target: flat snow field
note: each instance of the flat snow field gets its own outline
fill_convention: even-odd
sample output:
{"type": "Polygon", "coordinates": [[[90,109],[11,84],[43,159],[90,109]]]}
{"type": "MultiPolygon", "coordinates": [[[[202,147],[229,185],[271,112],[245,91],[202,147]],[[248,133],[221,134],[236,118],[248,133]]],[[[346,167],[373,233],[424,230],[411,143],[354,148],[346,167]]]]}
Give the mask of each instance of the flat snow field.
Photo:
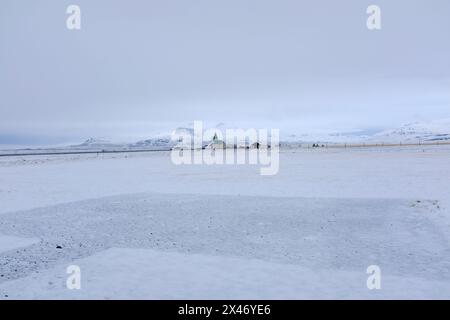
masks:
{"type": "Polygon", "coordinates": [[[105,154],[0,157],[0,299],[352,299],[450,299],[450,146],[428,146],[424,147],[403,147],[281,150],[279,174],[272,176],[260,176],[258,165],[173,165],[168,152],[105,154]],[[80,266],[82,289],[67,289],[66,282],[69,276],[66,272],[70,265],[80,266]],[[380,266],[381,289],[368,290],[366,269],[372,265],[380,266]]]}

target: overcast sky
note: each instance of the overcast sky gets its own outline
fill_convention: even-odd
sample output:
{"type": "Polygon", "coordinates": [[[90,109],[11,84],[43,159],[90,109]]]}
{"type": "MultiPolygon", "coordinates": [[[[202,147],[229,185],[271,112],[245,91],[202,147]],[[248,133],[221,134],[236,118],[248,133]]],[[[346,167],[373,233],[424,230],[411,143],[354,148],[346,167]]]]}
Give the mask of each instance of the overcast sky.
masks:
{"type": "Polygon", "coordinates": [[[123,137],[143,137],[197,120],[258,128],[268,127],[294,132],[335,130],[342,131],[387,128],[414,121],[424,121],[450,117],[450,1],[446,0],[325,0],[38,0],[0,0],[0,143],[32,144],[82,140],[90,136],[123,137]],[[366,26],[368,4],[379,4],[382,15],[382,31],[369,31],[366,26]],[[66,7],[74,3],[81,7],[81,30],[71,31],[66,28],[66,7]]]}

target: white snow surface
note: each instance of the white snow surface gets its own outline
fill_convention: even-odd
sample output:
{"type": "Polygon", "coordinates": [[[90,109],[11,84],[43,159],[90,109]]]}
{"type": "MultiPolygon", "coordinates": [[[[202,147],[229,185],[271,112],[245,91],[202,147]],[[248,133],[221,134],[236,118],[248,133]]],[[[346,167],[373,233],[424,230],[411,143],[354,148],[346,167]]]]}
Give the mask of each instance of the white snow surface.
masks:
{"type": "Polygon", "coordinates": [[[279,175],[259,176],[259,166],[241,165],[208,166],[204,165],[176,166],[170,161],[170,153],[75,155],[14,157],[0,158],[0,248],[9,248],[0,253],[0,298],[66,299],[165,298],[171,299],[220,298],[230,299],[335,298],[380,299],[391,298],[450,299],[450,148],[445,146],[336,149],[306,149],[281,152],[279,175]],[[66,267],[72,264],[80,265],[82,273],[82,290],[66,289],[66,267]],[[366,268],[374,263],[382,269],[382,290],[368,290],[366,268]],[[5,245],[10,237],[17,237],[14,247],[5,245]],[[22,245],[18,238],[36,240],[22,245]]]}
{"type": "Polygon", "coordinates": [[[36,243],[39,242],[39,239],[33,238],[23,238],[12,236],[10,236],[0,235],[0,253],[19,248],[24,247],[26,247],[36,243]]]}
{"type": "Polygon", "coordinates": [[[283,264],[254,259],[244,259],[232,257],[164,252],[148,249],[133,249],[113,248],[74,262],[82,269],[82,287],[78,290],[68,290],[65,284],[67,275],[65,265],[60,265],[39,275],[35,275],[6,283],[0,289],[6,292],[15,292],[10,298],[21,299],[212,299],[365,299],[388,298],[392,299],[431,298],[440,298],[450,294],[450,287],[441,281],[428,281],[408,276],[385,276],[381,291],[368,290],[364,285],[367,276],[363,273],[334,270],[307,269],[295,264],[283,264]]]}

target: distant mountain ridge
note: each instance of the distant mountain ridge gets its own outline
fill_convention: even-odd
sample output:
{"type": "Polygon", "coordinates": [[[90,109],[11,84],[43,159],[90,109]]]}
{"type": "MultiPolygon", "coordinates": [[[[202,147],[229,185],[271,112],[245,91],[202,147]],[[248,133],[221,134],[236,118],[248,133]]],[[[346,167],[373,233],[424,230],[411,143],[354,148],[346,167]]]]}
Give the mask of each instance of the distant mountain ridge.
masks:
{"type": "MultiPolygon", "coordinates": [[[[376,143],[414,143],[444,141],[450,141],[450,118],[426,122],[415,122],[406,124],[394,129],[386,130],[375,132],[362,131],[358,132],[337,132],[313,134],[305,133],[295,134],[281,131],[281,143],[288,144],[315,143],[376,143]]],[[[103,138],[90,138],[81,144],[74,147],[101,148],[108,148],[119,147],[127,149],[144,148],[159,148],[170,149],[181,141],[173,141],[170,132],[145,139],[132,143],[117,144],[103,138]]],[[[190,136],[192,141],[194,137],[194,132],[193,128],[187,127],[179,127],[172,132],[178,135],[190,136]]],[[[223,123],[219,123],[215,128],[219,129],[224,135],[227,128],[236,129],[235,126],[227,126],[223,123]]]]}
{"type": "Polygon", "coordinates": [[[396,129],[383,131],[375,135],[369,139],[375,141],[396,142],[404,142],[437,141],[445,141],[450,140],[450,119],[444,119],[442,120],[427,122],[417,122],[406,124],[396,129]]]}

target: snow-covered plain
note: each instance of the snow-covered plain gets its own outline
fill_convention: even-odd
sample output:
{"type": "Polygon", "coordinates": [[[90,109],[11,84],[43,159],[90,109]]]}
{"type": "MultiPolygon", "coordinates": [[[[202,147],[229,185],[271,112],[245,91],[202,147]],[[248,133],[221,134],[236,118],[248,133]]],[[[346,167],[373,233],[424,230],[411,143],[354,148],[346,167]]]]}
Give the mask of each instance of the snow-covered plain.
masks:
{"type": "Polygon", "coordinates": [[[17,248],[29,246],[38,242],[39,242],[39,239],[27,238],[23,238],[11,236],[8,236],[0,235],[0,253],[6,251],[12,250],[17,248]]]}
{"type": "Polygon", "coordinates": [[[0,158],[0,249],[0,299],[29,298],[59,298],[63,299],[166,298],[192,299],[197,298],[259,298],[268,299],[291,298],[450,298],[450,147],[446,146],[415,147],[310,149],[281,151],[280,170],[276,176],[260,176],[258,166],[244,165],[207,166],[203,165],[174,166],[168,152],[11,157],[0,158]],[[66,268],[73,264],[81,266],[81,290],[66,289],[66,268]],[[369,290],[366,285],[368,265],[379,265],[382,272],[381,290],[369,290]],[[6,245],[12,239],[16,239],[16,245],[6,245]]]}

